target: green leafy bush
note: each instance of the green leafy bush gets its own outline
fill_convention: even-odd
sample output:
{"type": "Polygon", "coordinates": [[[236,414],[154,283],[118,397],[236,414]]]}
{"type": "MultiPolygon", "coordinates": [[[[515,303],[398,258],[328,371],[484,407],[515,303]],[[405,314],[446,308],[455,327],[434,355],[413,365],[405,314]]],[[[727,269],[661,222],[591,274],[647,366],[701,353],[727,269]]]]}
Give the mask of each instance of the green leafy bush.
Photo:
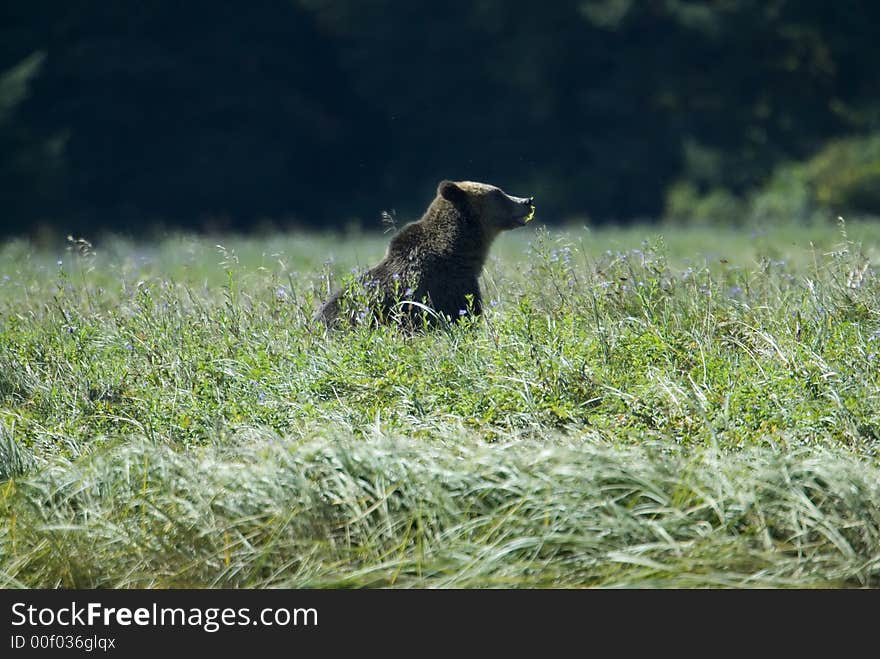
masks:
{"type": "Polygon", "coordinates": [[[746,210],[741,199],[725,189],[719,188],[714,188],[705,193],[701,193],[693,183],[686,181],[679,181],[670,188],[667,194],[666,203],[665,218],[674,222],[683,222],[701,225],[736,225],[742,223],[746,217],[746,210]]]}

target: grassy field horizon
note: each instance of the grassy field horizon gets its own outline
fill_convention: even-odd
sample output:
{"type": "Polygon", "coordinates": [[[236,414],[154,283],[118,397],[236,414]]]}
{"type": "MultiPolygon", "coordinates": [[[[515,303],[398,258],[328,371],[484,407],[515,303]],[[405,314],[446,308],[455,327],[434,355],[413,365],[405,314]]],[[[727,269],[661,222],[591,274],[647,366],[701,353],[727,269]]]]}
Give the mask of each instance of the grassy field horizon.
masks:
{"type": "Polygon", "coordinates": [[[111,237],[54,249],[17,240],[0,243],[0,587],[878,587],[880,575],[880,223],[862,222],[744,227],[633,226],[624,228],[528,227],[502,236],[493,247],[481,283],[487,313],[435,331],[407,334],[389,326],[330,333],[310,320],[326,291],[382,257],[390,235],[381,232],[210,237],[178,234],[147,243],[111,237]]]}

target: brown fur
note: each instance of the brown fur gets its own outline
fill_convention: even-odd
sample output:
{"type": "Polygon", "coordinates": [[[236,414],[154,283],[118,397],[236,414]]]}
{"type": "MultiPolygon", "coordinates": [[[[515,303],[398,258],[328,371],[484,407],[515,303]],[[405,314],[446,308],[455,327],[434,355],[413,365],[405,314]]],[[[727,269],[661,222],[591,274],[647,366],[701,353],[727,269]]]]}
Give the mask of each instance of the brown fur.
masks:
{"type": "Polygon", "coordinates": [[[513,197],[490,185],[466,181],[459,182],[443,181],[438,186],[437,195],[420,220],[404,226],[391,240],[385,258],[364,274],[360,281],[370,308],[358,310],[351,291],[336,291],[323,303],[315,318],[329,325],[338,325],[342,315],[351,323],[368,318],[379,321],[411,322],[415,317],[457,319],[463,310],[477,315],[483,310],[478,280],[492,243],[500,232],[524,225],[526,216],[532,211],[532,198],[513,197]],[[425,312],[424,306],[428,307],[436,313],[425,312]]]}

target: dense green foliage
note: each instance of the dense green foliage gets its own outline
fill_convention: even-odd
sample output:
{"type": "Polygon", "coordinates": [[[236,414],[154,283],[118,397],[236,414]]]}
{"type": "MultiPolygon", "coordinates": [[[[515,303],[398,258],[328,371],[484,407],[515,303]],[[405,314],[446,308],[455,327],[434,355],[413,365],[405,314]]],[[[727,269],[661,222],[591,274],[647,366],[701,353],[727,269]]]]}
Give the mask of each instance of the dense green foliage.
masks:
{"type": "Polygon", "coordinates": [[[766,183],[744,195],[736,195],[721,186],[701,191],[696,184],[686,181],[679,182],[669,190],[665,215],[667,219],[700,224],[739,224],[751,222],[772,222],[784,217],[805,221],[821,221],[829,216],[829,209],[845,209],[849,215],[876,217],[880,204],[880,133],[873,136],[833,140],[805,162],[793,162],[780,164],[766,183]]]}
{"type": "Polygon", "coordinates": [[[880,230],[870,223],[834,228],[821,224],[752,231],[724,229],[604,230],[522,230],[500,238],[483,279],[486,316],[416,335],[385,327],[326,333],[309,319],[326,286],[380,257],[388,237],[303,235],[213,242],[182,236],[151,245],[108,240],[95,248],[79,241],[59,255],[13,241],[0,248],[0,584],[11,586],[654,586],[855,586],[880,584],[880,369],[880,280],[875,269],[880,230]]]}
{"type": "MultiPolygon", "coordinates": [[[[601,220],[659,216],[671,203],[671,214],[739,216],[730,204],[765,184],[777,166],[810,158],[833,138],[878,132],[880,112],[874,63],[880,59],[880,4],[866,0],[659,0],[563,0],[547,3],[495,0],[432,3],[395,0],[289,0],[110,3],[93,0],[4,2],[0,15],[0,233],[23,233],[42,223],[93,237],[101,227],[133,232],[155,221],[201,227],[248,227],[262,220],[343,226],[355,217],[374,228],[381,211],[395,208],[408,218],[420,212],[440,178],[485,180],[540,199],[546,221],[586,215],[601,220]],[[677,183],[679,194],[667,203],[668,191],[677,183]]],[[[841,213],[850,204],[833,190],[818,201],[841,213]]],[[[857,195],[856,209],[879,213],[876,195],[857,195]]]]}

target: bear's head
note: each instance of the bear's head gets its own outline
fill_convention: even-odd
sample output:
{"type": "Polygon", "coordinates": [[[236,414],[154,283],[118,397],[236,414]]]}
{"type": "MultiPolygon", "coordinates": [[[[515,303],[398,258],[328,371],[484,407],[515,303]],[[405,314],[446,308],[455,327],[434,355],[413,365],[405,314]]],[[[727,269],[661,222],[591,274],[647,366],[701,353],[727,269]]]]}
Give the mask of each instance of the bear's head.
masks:
{"type": "Polygon", "coordinates": [[[497,187],[487,184],[469,181],[456,182],[445,180],[438,185],[437,194],[460,210],[465,216],[477,219],[489,233],[494,234],[502,231],[524,226],[534,211],[534,197],[522,198],[509,195],[497,187]]]}

